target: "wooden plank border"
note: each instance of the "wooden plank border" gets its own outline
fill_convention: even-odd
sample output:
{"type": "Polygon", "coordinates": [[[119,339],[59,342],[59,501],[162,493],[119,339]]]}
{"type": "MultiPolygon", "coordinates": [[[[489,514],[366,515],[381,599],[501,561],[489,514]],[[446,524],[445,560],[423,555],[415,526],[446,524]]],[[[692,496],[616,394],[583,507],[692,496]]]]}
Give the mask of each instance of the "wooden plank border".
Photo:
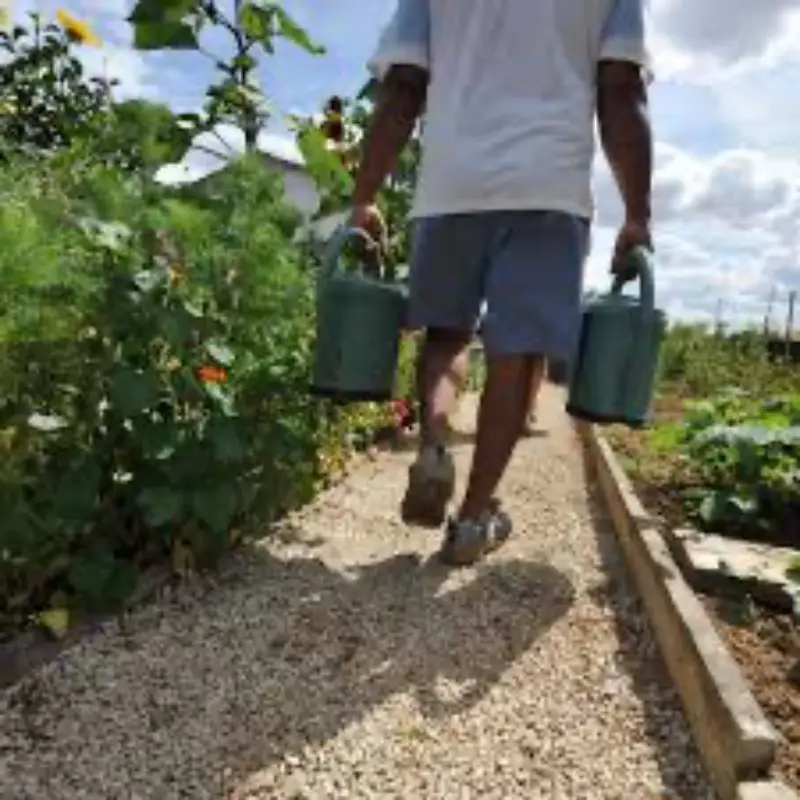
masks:
{"type": "Polygon", "coordinates": [[[780,738],[754,697],[738,665],[721,639],[705,609],[683,576],[653,518],[642,505],[609,444],[595,424],[575,423],[585,443],[589,462],[611,517],[617,538],[670,675],[679,693],[692,734],[713,785],[721,800],[791,800],[795,795],[786,786],[768,781],[780,738]]]}

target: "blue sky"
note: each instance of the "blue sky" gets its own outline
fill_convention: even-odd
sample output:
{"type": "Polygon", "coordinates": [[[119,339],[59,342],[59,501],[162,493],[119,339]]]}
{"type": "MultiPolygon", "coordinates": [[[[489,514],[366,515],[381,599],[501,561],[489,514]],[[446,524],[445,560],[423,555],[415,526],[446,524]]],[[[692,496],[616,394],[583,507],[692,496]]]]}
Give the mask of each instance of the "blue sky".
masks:
{"type": "MultiPolygon", "coordinates": [[[[789,289],[800,289],[800,117],[796,92],[800,81],[800,14],[795,0],[708,0],[648,0],[656,80],[651,95],[654,128],[658,144],[655,183],[656,237],[661,301],[672,315],[709,319],[721,299],[732,322],[761,320],[773,287],[777,293],[776,312],[783,314],[789,289]]],[[[314,112],[330,93],[351,93],[364,82],[366,61],[383,26],[392,13],[395,0],[286,0],[285,6],[328,51],[325,57],[315,58],[285,47],[262,65],[260,79],[277,112],[314,112]]],[[[94,72],[105,70],[122,79],[124,94],[146,96],[184,110],[196,107],[212,74],[208,60],[197,54],[140,54],[130,50],[130,32],[124,20],[130,0],[72,0],[66,7],[92,24],[105,42],[102,50],[86,51],[84,60],[94,72]]],[[[597,215],[593,251],[586,277],[590,284],[603,285],[610,245],[621,209],[604,162],[598,157],[596,176],[597,215]]],[[[58,4],[52,0],[11,0],[15,17],[33,7],[52,17],[58,4]]],[[[226,53],[226,38],[211,34],[203,45],[220,56],[226,53]]]]}

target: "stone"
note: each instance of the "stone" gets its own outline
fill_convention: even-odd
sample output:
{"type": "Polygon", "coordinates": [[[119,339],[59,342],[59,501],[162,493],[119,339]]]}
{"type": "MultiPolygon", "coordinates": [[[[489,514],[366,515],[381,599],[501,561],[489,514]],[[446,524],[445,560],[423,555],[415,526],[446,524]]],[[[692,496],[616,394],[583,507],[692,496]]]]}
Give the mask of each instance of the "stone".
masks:
{"type": "Polygon", "coordinates": [[[794,599],[800,592],[800,582],[789,575],[790,568],[800,562],[800,550],[776,547],[770,545],[704,533],[691,529],[677,529],[672,534],[672,549],[687,577],[699,590],[714,594],[749,594],[755,600],[783,611],[791,611],[794,606],[794,599]]]}
{"type": "Polygon", "coordinates": [[[769,781],[758,781],[743,783],[739,786],[736,800],[797,800],[797,795],[788,787],[781,783],[769,781]]]}

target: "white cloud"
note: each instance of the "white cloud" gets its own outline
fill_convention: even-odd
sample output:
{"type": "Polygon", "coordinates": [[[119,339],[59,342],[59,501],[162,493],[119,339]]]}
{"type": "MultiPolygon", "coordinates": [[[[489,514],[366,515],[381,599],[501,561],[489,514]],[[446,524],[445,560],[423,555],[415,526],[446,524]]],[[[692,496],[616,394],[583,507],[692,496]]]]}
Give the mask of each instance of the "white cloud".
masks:
{"type": "Polygon", "coordinates": [[[797,34],[800,29],[800,11],[795,0],[762,0],[756,3],[751,0],[705,0],[701,3],[692,3],[685,0],[652,0],[650,11],[650,24],[658,74],[670,77],[681,76],[697,82],[713,83],[722,76],[741,73],[753,68],[774,66],[788,58],[800,56],[797,34]]]}
{"type": "MultiPolygon", "coordinates": [[[[722,301],[726,320],[738,322],[758,322],[765,312],[767,297],[774,289],[778,303],[784,303],[790,289],[800,285],[800,163],[776,160],[755,151],[730,151],[703,161],[673,147],[658,146],[654,184],[654,204],[658,300],[671,315],[709,318],[722,301]]],[[[616,226],[622,217],[622,207],[607,167],[600,161],[597,171],[597,227],[592,254],[587,269],[587,284],[599,288],[608,284],[608,265],[616,226]]]]}
{"type": "MultiPolygon", "coordinates": [[[[784,314],[788,292],[800,286],[800,123],[793,100],[800,77],[800,11],[795,0],[706,0],[700,5],[682,0],[651,0],[651,26],[657,81],[653,88],[654,134],[665,129],[674,139],[657,144],[654,183],[654,204],[659,300],[671,315],[711,319],[720,305],[727,321],[760,323],[774,291],[776,315],[784,314]]],[[[615,227],[622,217],[622,207],[606,165],[600,160],[597,170],[598,231],[586,275],[590,286],[608,285],[607,267],[615,227]]]]}

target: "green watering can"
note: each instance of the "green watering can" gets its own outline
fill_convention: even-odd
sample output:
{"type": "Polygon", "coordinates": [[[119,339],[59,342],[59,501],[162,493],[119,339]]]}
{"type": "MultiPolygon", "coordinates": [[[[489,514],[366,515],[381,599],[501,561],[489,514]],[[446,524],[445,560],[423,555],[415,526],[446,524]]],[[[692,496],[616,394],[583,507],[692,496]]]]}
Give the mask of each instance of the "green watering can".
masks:
{"type": "Polygon", "coordinates": [[[326,246],[317,289],[317,330],[311,391],[314,395],[336,399],[340,402],[379,401],[392,398],[398,361],[400,332],[407,317],[408,293],[406,286],[396,280],[393,270],[381,265],[372,273],[363,264],[357,270],[345,271],[340,263],[343,247],[351,240],[357,238],[372,242],[367,232],[352,228],[340,228],[335,232],[326,246]]]}
{"type": "Polygon", "coordinates": [[[666,327],[666,315],[655,306],[654,270],[650,251],[639,247],[630,254],[631,271],[639,279],[639,298],[622,295],[621,289],[626,279],[615,278],[610,293],[593,297],[585,304],[579,346],[569,385],[567,411],[571,416],[600,424],[621,423],[631,427],[641,427],[648,421],[661,345],[666,327]]]}

